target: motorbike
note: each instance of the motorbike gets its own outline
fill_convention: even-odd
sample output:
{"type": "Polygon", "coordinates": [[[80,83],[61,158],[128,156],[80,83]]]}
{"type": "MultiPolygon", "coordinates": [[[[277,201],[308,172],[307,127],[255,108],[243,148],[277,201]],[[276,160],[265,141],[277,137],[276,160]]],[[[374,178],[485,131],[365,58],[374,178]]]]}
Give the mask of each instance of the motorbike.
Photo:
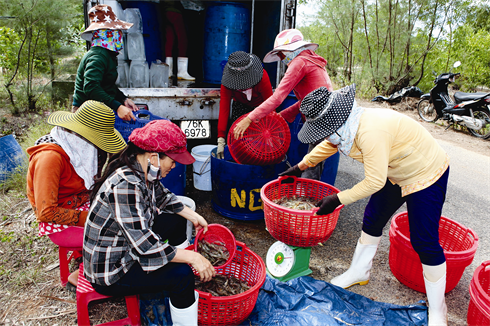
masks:
{"type": "MultiPolygon", "coordinates": [[[[490,93],[472,93],[456,92],[454,95],[454,100],[449,96],[448,89],[448,85],[453,82],[461,73],[449,73],[443,73],[437,76],[434,81],[435,85],[428,94],[423,94],[417,106],[419,116],[425,121],[430,122],[434,122],[440,119],[447,121],[449,126],[446,129],[453,125],[458,125],[465,126],[472,135],[477,137],[486,139],[490,138],[490,93]]],[[[455,69],[461,65],[459,61],[454,64],[455,69]]]]}

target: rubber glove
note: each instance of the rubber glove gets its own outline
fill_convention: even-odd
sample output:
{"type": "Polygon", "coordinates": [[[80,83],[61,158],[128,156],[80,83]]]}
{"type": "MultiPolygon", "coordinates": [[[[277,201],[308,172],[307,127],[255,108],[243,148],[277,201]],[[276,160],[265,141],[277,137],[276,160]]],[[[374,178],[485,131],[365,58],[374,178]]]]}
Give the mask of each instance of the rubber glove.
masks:
{"type": "Polygon", "coordinates": [[[337,194],[333,194],[325,197],[320,200],[315,206],[321,208],[315,213],[318,215],[326,215],[332,213],[341,203],[339,199],[338,198],[337,194]]]}
{"type": "Polygon", "coordinates": [[[217,158],[220,159],[224,159],[224,149],[226,144],[225,142],[225,138],[221,137],[218,138],[217,151],[217,158]]]}
{"type": "Polygon", "coordinates": [[[294,165],[294,166],[290,168],[285,171],[278,174],[280,176],[291,176],[300,177],[303,172],[299,167],[298,165],[294,165]]]}

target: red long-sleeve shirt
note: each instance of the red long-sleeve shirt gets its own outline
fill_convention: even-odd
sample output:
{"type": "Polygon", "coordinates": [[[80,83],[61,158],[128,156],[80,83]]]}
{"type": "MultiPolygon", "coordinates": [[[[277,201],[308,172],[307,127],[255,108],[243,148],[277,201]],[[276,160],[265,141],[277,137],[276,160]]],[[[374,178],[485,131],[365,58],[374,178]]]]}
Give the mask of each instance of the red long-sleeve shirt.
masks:
{"type": "Polygon", "coordinates": [[[218,125],[218,137],[226,138],[228,122],[229,120],[231,104],[231,100],[238,101],[254,108],[258,106],[273,95],[272,88],[269,77],[265,69],[264,68],[262,78],[260,82],[252,88],[252,97],[250,101],[247,98],[245,94],[240,91],[232,90],[222,85],[221,84],[220,106],[218,125]]]}
{"type": "Polygon", "coordinates": [[[286,72],[279,85],[272,96],[265,101],[252,111],[248,116],[253,122],[257,122],[262,118],[279,107],[292,90],[298,99],[296,103],[285,109],[280,113],[287,121],[292,122],[298,113],[302,99],[310,92],[322,86],[326,87],[329,91],[333,91],[333,87],[331,81],[325,68],[327,61],[322,57],[310,50],[305,50],[291,61],[286,72]]]}

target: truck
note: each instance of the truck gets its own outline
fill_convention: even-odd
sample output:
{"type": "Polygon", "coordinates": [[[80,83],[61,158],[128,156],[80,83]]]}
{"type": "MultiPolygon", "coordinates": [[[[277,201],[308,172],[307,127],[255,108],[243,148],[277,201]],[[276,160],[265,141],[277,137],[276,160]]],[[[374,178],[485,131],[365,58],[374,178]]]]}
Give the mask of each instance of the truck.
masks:
{"type": "MultiPolygon", "coordinates": [[[[204,10],[181,10],[187,35],[188,73],[197,79],[193,82],[177,80],[176,73],[169,81],[169,87],[161,88],[121,88],[122,92],[140,106],[145,106],[152,114],[169,119],[181,127],[187,136],[189,146],[205,143],[217,144],[217,123],[219,114],[221,73],[230,53],[240,50],[257,55],[261,59],[273,48],[275,37],[283,29],[295,28],[297,0],[244,0],[242,1],[199,1],[204,10]]],[[[163,1],[84,0],[84,9],[85,25],[89,26],[88,11],[97,4],[106,4],[111,6],[120,6],[124,10],[128,8],[139,8],[142,18],[147,63],[158,59],[165,63],[164,40],[165,17],[160,7],[163,1]]],[[[285,66],[276,62],[264,64],[274,89],[285,73],[285,66]]],[[[187,1],[179,1],[183,4],[187,1]]]]}

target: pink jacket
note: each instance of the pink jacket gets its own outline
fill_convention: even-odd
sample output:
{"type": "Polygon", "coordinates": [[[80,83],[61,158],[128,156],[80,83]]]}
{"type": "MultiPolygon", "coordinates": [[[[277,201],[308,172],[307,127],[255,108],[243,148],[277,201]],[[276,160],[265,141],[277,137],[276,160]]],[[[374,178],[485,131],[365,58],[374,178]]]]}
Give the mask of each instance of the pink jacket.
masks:
{"type": "Polygon", "coordinates": [[[289,122],[293,122],[299,111],[301,100],[310,92],[324,85],[329,91],[333,91],[333,87],[331,81],[325,68],[327,61],[322,57],[310,50],[305,50],[291,61],[285,74],[279,85],[271,97],[270,97],[250,113],[248,117],[254,122],[258,122],[262,118],[279,107],[292,90],[299,101],[279,113],[289,122]]]}

